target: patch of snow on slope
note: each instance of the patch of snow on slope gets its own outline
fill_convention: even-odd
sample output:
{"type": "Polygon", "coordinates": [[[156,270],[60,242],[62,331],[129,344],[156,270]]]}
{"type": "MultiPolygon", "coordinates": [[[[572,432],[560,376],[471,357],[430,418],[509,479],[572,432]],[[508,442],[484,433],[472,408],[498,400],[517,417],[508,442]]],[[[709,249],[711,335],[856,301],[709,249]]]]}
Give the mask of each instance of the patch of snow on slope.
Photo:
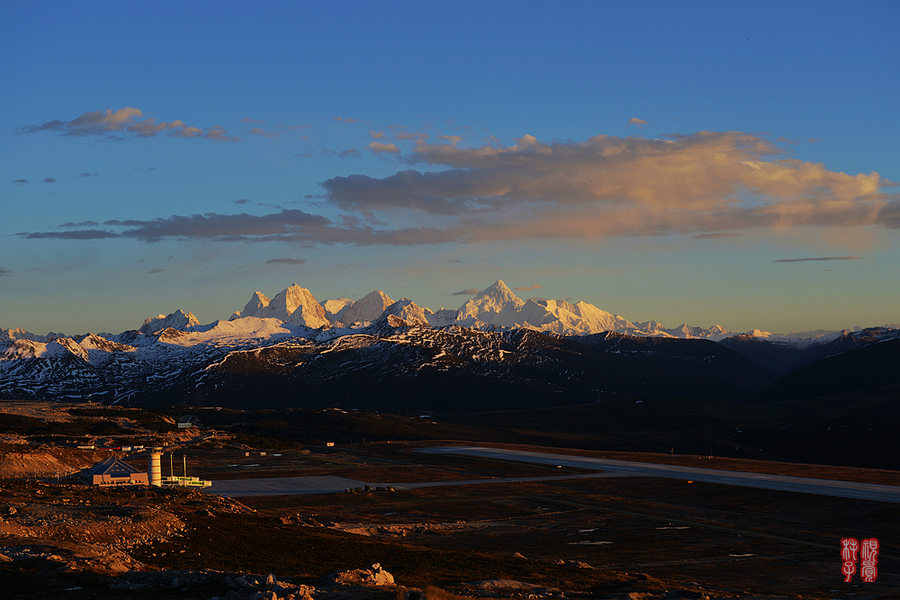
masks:
{"type": "Polygon", "coordinates": [[[337,299],[329,299],[322,303],[321,303],[326,312],[326,317],[331,321],[340,321],[339,315],[343,310],[352,305],[354,301],[348,298],[339,298],[337,299]]]}
{"type": "Polygon", "coordinates": [[[228,321],[219,320],[206,327],[199,328],[174,338],[168,338],[164,341],[169,344],[188,347],[199,344],[213,344],[218,345],[248,343],[252,341],[271,340],[298,336],[298,331],[280,319],[272,318],[244,317],[228,321]]]}

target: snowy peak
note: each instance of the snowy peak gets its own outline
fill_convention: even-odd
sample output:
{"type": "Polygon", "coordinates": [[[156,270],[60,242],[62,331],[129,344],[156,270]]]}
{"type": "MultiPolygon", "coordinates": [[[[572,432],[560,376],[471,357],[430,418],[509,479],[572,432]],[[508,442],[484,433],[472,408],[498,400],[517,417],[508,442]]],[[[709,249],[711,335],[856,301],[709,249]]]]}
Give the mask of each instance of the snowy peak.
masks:
{"type": "Polygon", "coordinates": [[[525,305],[524,301],[517,297],[503,281],[498,279],[495,283],[464,304],[459,310],[459,321],[473,318],[486,323],[507,327],[511,327],[517,324],[517,319],[520,309],[525,305]]]}
{"type": "Polygon", "coordinates": [[[342,311],[335,315],[335,320],[349,326],[355,323],[369,323],[374,321],[380,317],[388,307],[396,303],[382,291],[376,290],[353,303],[342,311]]]}
{"type": "Polygon", "coordinates": [[[280,292],[271,300],[259,291],[255,292],[243,310],[232,317],[232,319],[248,317],[269,318],[275,318],[291,324],[313,328],[317,328],[329,325],[325,310],[316,300],[309,290],[301,287],[295,283],[280,292]]]}
{"type": "Polygon", "coordinates": [[[167,328],[171,328],[183,331],[191,328],[200,324],[196,317],[191,313],[185,314],[181,309],[168,315],[161,314],[155,318],[149,318],[145,320],[139,331],[147,335],[151,335],[159,332],[167,328]]]}
{"type": "Polygon", "coordinates": [[[260,311],[269,306],[271,300],[260,291],[255,291],[253,295],[240,314],[243,316],[250,316],[255,315],[260,311]]]}
{"type": "Polygon", "coordinates": [[[11,343],[17,340],[27,340],[45,343],[59,337],[67,337],[62,333],[57,333],[51,332],[46,335],[40,335],[29,332],[20,327],[13,329],[8,329],[0,328],[0,343],[11,343]]]}
{"type": "Polygon", "coordinates": [[[274,317],[292,324],[315,328],[329,325],[324,309],[316,300],[310,291],[295,284],[293,284],[275,296],[267,308],[271,309],[274,317]]]}
{"type": "Polygon", "coordinates": [[[396,319],[391,319],[388,317],[395,317],[402,320],[404,325],[415,325],[430,326],[423,309],[407,298],[402,299],[393,303],[384,310],[381,318],[396,326],[396,319]]]}

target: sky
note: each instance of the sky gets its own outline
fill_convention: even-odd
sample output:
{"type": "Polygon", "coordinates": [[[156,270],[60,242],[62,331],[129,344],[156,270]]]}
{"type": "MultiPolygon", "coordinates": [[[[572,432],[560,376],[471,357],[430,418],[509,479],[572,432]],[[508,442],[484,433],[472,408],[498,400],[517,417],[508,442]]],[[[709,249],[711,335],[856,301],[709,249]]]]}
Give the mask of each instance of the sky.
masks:
{"type": "Polygon", "coordinates": [[[359,298],[376,289],[432,309],[455,308],[500,278],[520,296],[584,301],[632,321],[783,333],[900,324],[900,43],[899,2],[527,2],[53,2],[4,0],[0,10],[0,327],[72,334],[134,330],[148,317],[183,309],[207,324],[241,310],[256,289],[271,297],[295,282],[319,299],[359,298]]]}

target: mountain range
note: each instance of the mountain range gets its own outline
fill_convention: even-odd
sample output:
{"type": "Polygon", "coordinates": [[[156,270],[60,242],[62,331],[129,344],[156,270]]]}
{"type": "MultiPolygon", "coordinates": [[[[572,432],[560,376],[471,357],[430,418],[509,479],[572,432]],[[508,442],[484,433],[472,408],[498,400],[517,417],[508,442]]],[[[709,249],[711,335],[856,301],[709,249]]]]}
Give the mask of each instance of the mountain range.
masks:
{"type": "MultiPolygon", "coordinates": [[[[778,382],[830,357],[864,351],[877,357],[898,344],[900,330],[884,328],[848,331],[807,339],[789,338],[758,331],[731,335],[718,325],[707,329],[685,325],[670,330],[653,321],[636,324],[589,304],[541,299],[521,300],[500,280],[455,310],[430,311],[405,298],[395,301],[379,290],[356,301],[344,298],[319,303],[309,290],[293,284],[270,299],[259,291],[229,319],[201,325],[193,314],[180,311],[145,320],[139,328],[118,334],[35,335],[20,329],[0,329],[0,398],[83,399],[139,405],[182,404],[242,407],[337,406],[392,410],[423,410],[461,411],[563,405],[643,394],[677,395],[764,403],[778,382]]],[[[888,386],[898,376],[890,374],[872,379],[888,386]]]]}

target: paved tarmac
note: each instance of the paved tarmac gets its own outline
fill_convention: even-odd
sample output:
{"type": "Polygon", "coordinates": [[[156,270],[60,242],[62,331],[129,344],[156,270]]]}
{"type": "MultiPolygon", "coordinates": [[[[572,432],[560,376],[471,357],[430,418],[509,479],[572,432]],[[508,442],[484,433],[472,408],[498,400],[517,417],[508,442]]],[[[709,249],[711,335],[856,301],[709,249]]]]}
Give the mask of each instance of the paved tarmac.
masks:
{"type": "Polygon", "coordinates": [[[278,495],[316,494],[344,492],[346,489],[363,488],[367,483],[359,481],[336,476],[312,476],[308,477],[293,477],[214,480],[212,486],[203,490],[209,493],[229,497],[267,496],[278,495]]]}
{"type": "Polygon", "coordinates": [[[582,479],[631,476],[658,477],[839,497],[900,503],[900,486],[894,486],[776,475],[607,459],[473,446],[423,448],[417,451],[422,453],[451,454],[498,460],[504,460],[587,469],[594,469],[599,472],[585,474],[533,477],[501,478],[411,483],[382,483],[361,481],[335,476],[294,477],[218,480],[205,492],[231,497],[340,493],[348,489],[371,487],[389,487],[408,490],[430,487],[582,479]]]}
{"type": "Polygon", "coordinates": [[[663,464],[647,463],[546,453],[470,446],[425,448],[417,451],[425,453],[452,454],[539,464],[549,464],[588,469],[601,469],[608,475],[632,476],[637,475],[689,480],[756,488],[805,493],[829,496],[900,503],[900,486],[895,486],[765,474],[663,464]]]}

